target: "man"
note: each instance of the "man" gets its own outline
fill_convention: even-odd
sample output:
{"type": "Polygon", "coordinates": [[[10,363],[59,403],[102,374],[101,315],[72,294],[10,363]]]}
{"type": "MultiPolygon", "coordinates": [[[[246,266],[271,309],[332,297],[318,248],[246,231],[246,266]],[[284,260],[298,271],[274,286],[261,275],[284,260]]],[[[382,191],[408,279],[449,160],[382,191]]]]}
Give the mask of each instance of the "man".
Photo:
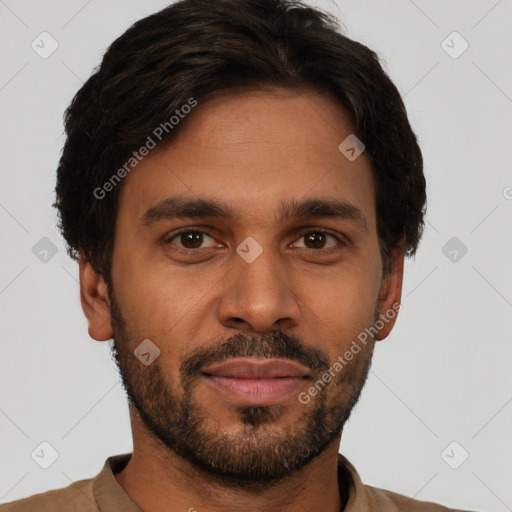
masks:
{"type": "Polygon", "coordinates": [[[58,169],[56,204],[69,253],[79,261],[81,301],[92,338],[101,342],[114,338],[114,352],[129,399],[134,453],[110,457],[97,477],[1,506],[3,512],[34,511],[266,511],[440,511],[448,508],[363,485],[354,467],[338,451],[343,428],[359,398],[370,368],[375,342],[386,338],[394,326],[400,305],[404,258],[416,252],[423,231],[426,196],[421,153],[399,94],[370,50],[336,32],[333,19],[307,6],[286,0],[183,0],[135,24],[110,46],[100,67],[78,92],[66,114],[67,138],[58,169]]]}

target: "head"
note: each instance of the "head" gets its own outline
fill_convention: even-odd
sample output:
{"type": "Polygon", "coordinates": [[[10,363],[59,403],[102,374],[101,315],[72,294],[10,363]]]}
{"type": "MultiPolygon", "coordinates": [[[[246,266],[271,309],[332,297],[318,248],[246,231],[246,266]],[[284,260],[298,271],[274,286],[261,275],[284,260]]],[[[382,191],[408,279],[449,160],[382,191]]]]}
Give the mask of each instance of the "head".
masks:
{"type": "Polygon", "coordinates": [[[56,206],[70,255],[79,260],[82,307],[89,321],[89,334],[96,340],[114,339],[114,353],[129,397],[132,416],[161,447],[226,485],[269,486],[309,463],[338,438],[359,397],[369,370],[375,341],[386,338],[394,325],[401,293],[404,256],[414,256],[422,234],[426,200],[421,153],[398,92],[371,50],[337,32],[335,21],[327,15],[297,2],[272,0],[219,1],[183,0],[134,24],[109,47],[99,68],[77,93],[66,113],[66,141],[58,169],[56,206]],[[238,359],[293,361],[303,374],[285,380],[290,392],[255,400],[231,392],[208,372],[213,365],[238,359]]]}

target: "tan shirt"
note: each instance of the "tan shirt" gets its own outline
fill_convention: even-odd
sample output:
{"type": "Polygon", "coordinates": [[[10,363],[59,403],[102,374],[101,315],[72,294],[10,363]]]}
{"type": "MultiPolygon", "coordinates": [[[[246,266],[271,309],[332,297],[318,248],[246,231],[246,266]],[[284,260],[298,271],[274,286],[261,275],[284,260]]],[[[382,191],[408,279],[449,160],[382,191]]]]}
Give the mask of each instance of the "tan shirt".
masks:
{"type": "MultiPolygon", "coordinates": [[[[0,512],[143,512],[126,494],[113,475],[120,472],[129,461],[131,453],[109,457],[106,461],[102,470],[96,477],[75,482],[67,487],[38,494],[23,499],[0,505],[0,512]]],[[[418,501],[396,493],[364,485],[354,467],[343,455],[339,454],[338,463],[338,473],[339,485],[348,486],[348,501],[343,512],[453,512],[465,512],[458,510],[452,509],[430,502],[418,501]]]]}

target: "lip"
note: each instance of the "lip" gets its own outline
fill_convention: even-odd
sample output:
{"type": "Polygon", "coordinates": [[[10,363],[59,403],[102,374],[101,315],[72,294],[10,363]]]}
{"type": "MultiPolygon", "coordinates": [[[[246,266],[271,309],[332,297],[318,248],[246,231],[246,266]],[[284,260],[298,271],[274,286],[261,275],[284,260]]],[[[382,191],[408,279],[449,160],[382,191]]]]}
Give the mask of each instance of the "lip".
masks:
{"type": "Polygon", "coordinates": [[[309,369],[299,364],[288,360],[278,359],[238,358],[203,369],[203,376],[210,385],[227,396],[230,400],[249,405],[270,405],[283,400],[299,388],[309,376],[309,369]]]}
{"type": "Polygon", "coordinates": [[[237,358],[205,368],[202,372],[209,375],[242,379],[262,379],[298,377],[305,377],[309,375],[309,370],[305,367],[295,362],[284,359],[267,359],[250,357],[252,358],[237,358]]]}

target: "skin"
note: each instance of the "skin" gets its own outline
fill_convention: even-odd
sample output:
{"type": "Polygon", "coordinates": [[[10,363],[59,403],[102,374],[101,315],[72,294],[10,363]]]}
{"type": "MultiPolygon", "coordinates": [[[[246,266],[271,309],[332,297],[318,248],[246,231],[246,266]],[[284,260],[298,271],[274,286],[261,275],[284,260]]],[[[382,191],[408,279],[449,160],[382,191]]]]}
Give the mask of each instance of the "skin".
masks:
{"type": "MultiPolygon", "coordinates": [[[[186,355],[214,345],[246,332],[256,339],[276,328],[326,356],[330,364],[346,352],[357,335],[375,323],[375,313],[384,314],[401,300],[404,252],[395,253],[390,274],[383,279],[376,224],[375,193],[370,162],[364,153],[351,162],[336,148],[353,130],[347,115],[331,97],[317,92],[276,89],[219,97],[201,103],[183,122],[179,136],[170,144],[154,150],[122,181],[112,264],[112,279],[117,307],[125,323],[124,358],[143,340],[149,337],[162,352],[153,364],[164,370],[165,384],[181,398],[180,365],[186,355]],[[145,211],[172,194],[191,198],[206,197],[224,201],[237,213],[233,219],[162,219],[148,227],[140,225],[145,211]],[[309,199],[344,199],[361,209],[367,221],[367,232],[346,218],[294,218],[276,223],[276,211],[283,201],[309,199]],[[179,254],[184,242],[179,236],[165,243],[180,227],[205,230],[201,256],[179,254]],[[307,248],[303,228],[324,228],[347,239],[346,247],[327,235],[324,248],[307,248]],[[256,260],[248,264],[235,250],[250,235],[264,250],[256,260]]],[[[223,484],[168,448],[148,429],[132,403],[130,409],[134,448],[132,458],[124,470],[114,476],[136,505],[151,512],[188,510],[229,511],[340,511],[345,498],[337,487],[337,457],[342,430],[310,463],[273,484],[256,487],[223,484]]],[[[111,299],[103,279],[82,255],[79,262],[82,307],[88,320],[90,336],[99,341],[123,337],[111,314],[111,299]]],[[[191,388],[191,397],[204,416],[203,426],[211,434],[227,434],[242,447],[244,426],[229,400],[198,378],[191,388]]],[[[375,341],[388,337],[397,316],[390,319],[362,352],[343,371],[346,379],[328,384],[323,395],[328,405],[347,404],[349,391],[356,400],[367,373],[375,341]]],[[[313,397],[308,404],[301,404],[296,393],[280,402],[284,406],[273,420],[253,429],[254,434],[283,433],[287,429],[301,427],[321,397],[313,397]]],[[[134,358],[123,364],[143,379],[143,366],[134,358]]],[[[300,391],[308,390],[312,382],[305,382],[300,391]]]]}

